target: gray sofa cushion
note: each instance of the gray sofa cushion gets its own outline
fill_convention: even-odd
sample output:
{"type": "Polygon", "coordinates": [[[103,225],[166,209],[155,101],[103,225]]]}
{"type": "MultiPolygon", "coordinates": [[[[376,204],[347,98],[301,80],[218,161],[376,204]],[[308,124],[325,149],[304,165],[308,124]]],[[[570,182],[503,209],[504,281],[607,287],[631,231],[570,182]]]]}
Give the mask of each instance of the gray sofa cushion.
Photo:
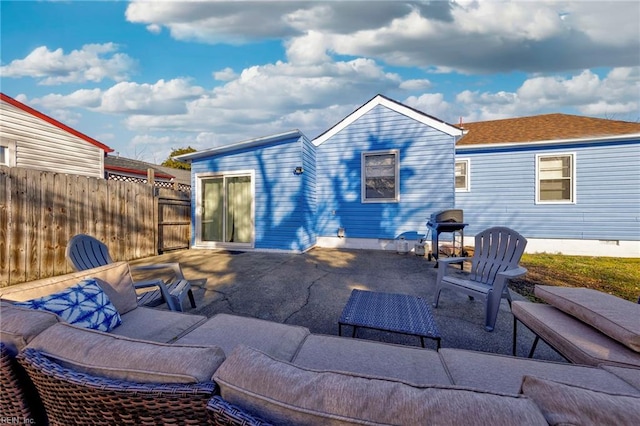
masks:
{"type": "Polygon", "coordinates": [[[27,347],[41,351],[65,367],[98,376],[143,383],[194,383],[211,381],[212,375],[225,358],[224,353],[220,348],[211,346],[181,346],[129,339],[102,332],[80,328],[64,323],[59,323],[47,329],[34,338],[27,347]]]}
{"type": "Polygon", "coordinates": [[[292,360],[302,342],[310,333],[308,329],[304,327],[288,325],[254,318],[225,314],[219,314],[214,316],[206,322],[176,341],[180,344],[210,344],[220,346],[226,353],[230,353],[237,345],[244,344],[250,346],[277,358],[287,361],[292,360]]]}
{"type": "Polygon", "coordinates": [[[640,353],[640,305],[621,298],[592,289],[535,285],[535,295],[551,305],[575,317],[635,351],[640,353]]]}
{"type": "Polygon", "coordinates": [[[451,375],[454,385],[468,386],[484,390],[518,394],[522,383],[523,377],[529,375],[579,386],[613,392],[636,394],[640,395],[639,391],[613,374],[598,368],[565,363],[551,362],[464,350],[463,349],[440,349],[440,354],[447,369],[451,375]]]}
{"type": "Polygon", "coordinates": [[[640,425],[640,398],[627,395],[606,393],[527,376],[523,379],[522,394],[531,397],[543,413],[547,421],[551,425],[640,425]]]}
{"type": "Polygon", "coordinates": [[[579,320],[548,304],[514,301],[512,305],[512,314],[572,362],[579,364],[597,366],[601,364],[615,365],[625,367],[640,367],[640,354],[632,350],[579,320]]]}
{"type": "Polygon", "coordinates": [[[627,368],[614,366],[602,365],[601,368],[617,376],[631,385],[639,391],[640,391],[640,368],[627,368]]]}
{"type": "Polygon", "coordinates": [[[400,382],[360,377],[344,373],[326,372],[305,369],[286,362],[280,361],[249,347],[239,346],[228,357],[213,376],[220,387],[223,399],[267,421],[277,424],[317,425],[356,424],[387,424],[420,425],[430,421],[441,421],[446,424],[523,425],[546,424],[542,414],[531,400],[517,396],[491,393],[467,389],[441,386],[411,386],[400,382]]]}
{"type": "MultiPolygon", "coordinates": [[[[138,339],[167,343],[173,342],[206,321],[206,317],[198,315],[158,309],[139,307],[122,315],[122,324],[110,332],[113,334],[138,339]]],[[[200,344],[200,342],[195,341],[194,344],[200,344]]]]}
{"type": "Polygon", "coordinates": [[[428,349],[390,344],[366,340],[324,335],[312,335],[306,338],[294,359],[293,364],[309,369],[339,371],[389,379],[393,379],[416,385],[427,385],[431,384],[448,385],[452,384],[451,380],[443,366],[438,352],[428,349]]]}
{"type": "Polygon", "coordinates": [[[0,304],[0,339],[4,342],[10,343],[19,350],[23,349],[32,339],[46,329],[59,322],[58,316],[50,312],[33,310],[28,308],[18,307],[8,302],[2,301],[0,304]]]}

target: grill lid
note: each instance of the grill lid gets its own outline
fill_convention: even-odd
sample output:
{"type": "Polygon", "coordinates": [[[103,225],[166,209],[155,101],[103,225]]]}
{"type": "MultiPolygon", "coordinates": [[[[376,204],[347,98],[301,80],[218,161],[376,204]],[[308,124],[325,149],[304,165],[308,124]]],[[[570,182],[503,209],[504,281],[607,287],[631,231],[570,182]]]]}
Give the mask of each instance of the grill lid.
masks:
{"type": "Polygon", "coordinates": [[[432,213],[429,222],[434,223],[463,223],[463,210],[459,209],[450,209],[448,210],[443,210],[438,212],[432,213]]]}

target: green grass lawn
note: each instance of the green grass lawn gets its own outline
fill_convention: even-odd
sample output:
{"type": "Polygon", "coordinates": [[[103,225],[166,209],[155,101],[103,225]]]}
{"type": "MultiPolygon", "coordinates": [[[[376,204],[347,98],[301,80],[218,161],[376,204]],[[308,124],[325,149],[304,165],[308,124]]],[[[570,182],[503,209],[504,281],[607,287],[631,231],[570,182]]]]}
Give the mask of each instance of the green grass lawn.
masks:
{"type": "Polygon", "coordinates": [[[516,291],[530,298],[533,296],[534,284],[577,287],[587,287],[611,294],[637,303],[640,293],[640,259],[554,255],[555,254],[526,254],[522,257],[521,265],[527,268],[528,272],[522,279],[514,280],[511,285],[516,291]]]}

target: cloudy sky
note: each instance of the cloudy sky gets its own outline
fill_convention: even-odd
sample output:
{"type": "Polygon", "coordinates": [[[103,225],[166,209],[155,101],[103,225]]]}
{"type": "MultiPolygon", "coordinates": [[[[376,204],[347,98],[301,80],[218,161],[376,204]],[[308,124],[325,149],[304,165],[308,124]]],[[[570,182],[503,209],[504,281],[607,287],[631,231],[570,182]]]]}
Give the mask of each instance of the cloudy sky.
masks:
{"type": "Polygon", "coordinates": [[[1,1],[1,91],[105,143],[123,156],[161,163],[173,148],[190,146],[201,149],[297,129],[313,139],[379,93],[450,123],[467,122],[559,112],[640,122],[640,1],[627,1],[341,1],[129,2],[87,1],[43,2],[1,1]]]}

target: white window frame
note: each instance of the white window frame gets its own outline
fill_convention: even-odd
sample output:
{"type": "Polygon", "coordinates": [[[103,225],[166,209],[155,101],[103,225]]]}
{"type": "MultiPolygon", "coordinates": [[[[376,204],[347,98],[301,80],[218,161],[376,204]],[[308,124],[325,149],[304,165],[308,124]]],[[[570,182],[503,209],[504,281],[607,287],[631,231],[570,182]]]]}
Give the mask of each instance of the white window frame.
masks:
{"type": "Polygon", "coordinates": [[[370,151],[361,153],[361,203],[397,203],[400,199],[400,159],[399,150],[392,150],[370,151]],[[395,155],[395,168],[394,173],[395,187],[394,185],[395,192],[393,198],[367,198],[366,193],[366,158],[370,156],[375,156],[378,155],[395,155]]]}
{"type": "Polygon", "coordinates": [[[256,226],[255,222],[256,218],[255,203],[256,196],[255,169],[248,169],[246,170],[239,170],[215,172],[204,172],[195,174],[196,198],[195,221],[195,242],[194,246],[198,248],[255,248],[256,230],[256,226]],[[250,243],[245,243],[202,241],[202,180],[209,178],[221,178],[238,177],[241,176],[250,176],[251,182],[251,190],[252,200],[251,211],[253,228],[250,243]]]}
{"type": "Polygon", "coordinates": [[[577,185],[577,172],[576,170],[577,156],[575,152],[563,152],[559,153],[554,153],[536,154],[536,169],[535,190],[536,204],[577,204],[577,195],[576,191],[577,185]],[[541,160],[552,157],[570,157],[571,171],[571,175],[569,178],[571,181],[570,185],[571,191],[570,199],[566,200],[540,200],[540,192],[541,188],[540,181],[541,181],[540,174],[541,160]]]}
{"type": "Polygon", "coordinates": [[[470,164],[471,162],[469,158],[455,159],[454,172],[454,186],[456,192],[470,192],[471,188],[470,187],[470,164]],[[460,188],[457,187],[457,183],[456,178],[457,178],[456,171],[456,167],[458,163],[465,163],[466,170],[465,181],[465,186],[460,188]]]}
{"type": "Polygon", "coordinates": [[[0,165],[12,167],[15,166],[15,143],[6,139],[2,138],[0,141],[0,145],[4,150],[4,161],[0,162],[0,165]]]}

